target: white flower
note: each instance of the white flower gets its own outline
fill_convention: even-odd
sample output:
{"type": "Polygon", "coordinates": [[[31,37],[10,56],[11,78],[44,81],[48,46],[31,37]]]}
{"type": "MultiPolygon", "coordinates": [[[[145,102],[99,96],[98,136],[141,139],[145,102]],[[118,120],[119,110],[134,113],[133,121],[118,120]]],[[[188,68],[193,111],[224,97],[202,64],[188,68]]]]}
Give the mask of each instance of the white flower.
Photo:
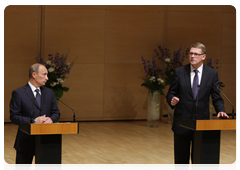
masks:
{"type": "Polygon", "coordinates": [[[160,83],[158,84],[163,84],[164,82],[164,80],[160,78],[159,78],[156,80],[160,83]]]}
{"type": "Polygon", "coordinates": [[[63,79],[59,78],[57,78],[58,83],[62,84],[64,81],[63,79]]]}
{"type": "Polygon", "coordinates": [[[165,61],[166,62],[168,63],[172,60],[170,58],[166,58],[165,61]]]}
{"type": "Polygon", "coordinates": [[[53,72],[55,69],[51,67],[47,70],[50,72],[53,72]]]}
{"type": "Polygon", "coordinates": [[[153,76],[151,76],[149,80],[152,81],[156,82],[155,81],[155,77],[153,76]]]}
{"type": "Polygon", "coordinates": [[[49,85],[53,87],[56,86],[57,83],[55,82],[54,82],[49,85]]]}
{"type": "Polygon", "coordinates": [[[49,60],[47,61],[46,62],[47,65],[51,65],[51,60],[49,60]]]}

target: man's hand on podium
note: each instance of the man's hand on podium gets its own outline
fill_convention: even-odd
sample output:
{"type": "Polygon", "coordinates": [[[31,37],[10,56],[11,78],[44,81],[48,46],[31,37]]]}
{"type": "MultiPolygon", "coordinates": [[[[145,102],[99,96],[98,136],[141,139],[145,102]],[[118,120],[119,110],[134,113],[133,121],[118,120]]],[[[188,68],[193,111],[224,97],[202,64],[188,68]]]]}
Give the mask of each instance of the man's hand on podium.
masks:
{"type": "Polygon", "coordinates": [[[219,118],[229,118],[229,116],[224,112],[219,112],[217,116],[219,118]]]}
{"type": "Polygon", "coordinates": [[[48,124],[53,123],[50,117],[46,117],[46,115],[42,115],[44,116],[40,116],[35,119],[35,123],[38,124],[48,124]]]}
{"type": "Polygon", "coordinates": [[[45,121],[42,123],[47,124],[53,123],[53,122],[50,117],[46,117],[45,121]]]}

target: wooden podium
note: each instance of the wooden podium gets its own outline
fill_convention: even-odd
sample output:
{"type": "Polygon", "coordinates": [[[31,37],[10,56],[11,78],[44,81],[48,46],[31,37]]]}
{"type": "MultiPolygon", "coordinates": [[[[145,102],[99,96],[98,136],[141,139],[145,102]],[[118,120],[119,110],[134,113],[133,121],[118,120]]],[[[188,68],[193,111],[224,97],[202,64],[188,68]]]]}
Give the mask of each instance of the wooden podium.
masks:
{"type": "Polygon", "coordinates": [[[38,164],[61,164],[62,154],[62,134],[78,134],[79,132],[79,123],[62,123],[42,124],[26,124],[20,125],[20,130],[29,135],[35,135],[35,163],[38,164]]]}
{"type": "Polygon", "coordinates": [[[220,140],[221,130],[236,130],[236,119],[215,119],[211,120],[179,120],[179,125],[186,128],[190,129],[194,131],[193,155],[193,161],[192,159],[193,164],[219,164],[220,152],[220,140]]]}

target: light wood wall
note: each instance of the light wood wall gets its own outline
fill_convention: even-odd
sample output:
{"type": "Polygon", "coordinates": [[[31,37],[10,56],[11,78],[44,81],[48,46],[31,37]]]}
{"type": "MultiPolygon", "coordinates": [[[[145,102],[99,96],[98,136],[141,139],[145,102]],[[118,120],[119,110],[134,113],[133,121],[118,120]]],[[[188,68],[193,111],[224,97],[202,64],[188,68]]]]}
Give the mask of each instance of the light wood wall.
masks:
{"type": "MultiPolygon", "coordinates": [[[[207,55],[214,59],[219,59],[219,79],[227,85],[223,90],[236,107],[236,9],[231,6],[155,6],[10,6],[6,7],[4,14],[4,53],[4,121],[9,123],[9,102],[13,90],[27,83],[28,79],[28,69],[35,62],[36,52],[40,51],[46,60],[48,54],[65,53],[70,49],[68,61],[71,62],[74,58],[78,57],[64,85],[70,88],[69,92],[65,93],[61,99],[73,108],[76,113],[76,120],[113,120],[136,119],[146,119],[147,113],[147,90],[140,86],[142,82],[138,77],[144,73],[140,56],[151,59],[154,49],[161,45],[170,48],[188,47],[193,43],[199,41],[205,44],[207,48],[207,55]]],[[[61,111],[61,121],[72,121],[72,111],[59,102],[59,107],[61,111]]],[[[167,114],[167,105],[163,96],[161,114],[167,114]]],[[[231,105],[225,101],[226,112],[231,112],[231,105]]]]}

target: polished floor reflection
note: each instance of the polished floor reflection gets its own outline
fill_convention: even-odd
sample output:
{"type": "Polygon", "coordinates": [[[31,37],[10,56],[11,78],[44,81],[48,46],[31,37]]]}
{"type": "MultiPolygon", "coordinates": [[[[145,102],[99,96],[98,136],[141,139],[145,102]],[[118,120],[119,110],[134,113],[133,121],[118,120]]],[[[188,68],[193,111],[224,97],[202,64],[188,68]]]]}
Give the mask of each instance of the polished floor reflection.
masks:
{"type": "MultiPolygon", "coordinates": [[[[78,135],[63,135],[62,142],[62,163],[65,164],[174,164],[173,141],[173,133],[171,130],[171,124],[169,124],[163,120],[160,124],[159,128],[148,128],[146,125],[146,121],[117,121],[95,122],[80,122],[78,135]]],[[[236,131],[222,131],[221,136],[220,164],[231,164],[235,162],[236,158],[236,131]]],[[[7,122],[4,126],[4,156],[6,163],[14,164],[15,160],[15,151],[13,148],[15,138],[18,126],[7,122]]]]}

